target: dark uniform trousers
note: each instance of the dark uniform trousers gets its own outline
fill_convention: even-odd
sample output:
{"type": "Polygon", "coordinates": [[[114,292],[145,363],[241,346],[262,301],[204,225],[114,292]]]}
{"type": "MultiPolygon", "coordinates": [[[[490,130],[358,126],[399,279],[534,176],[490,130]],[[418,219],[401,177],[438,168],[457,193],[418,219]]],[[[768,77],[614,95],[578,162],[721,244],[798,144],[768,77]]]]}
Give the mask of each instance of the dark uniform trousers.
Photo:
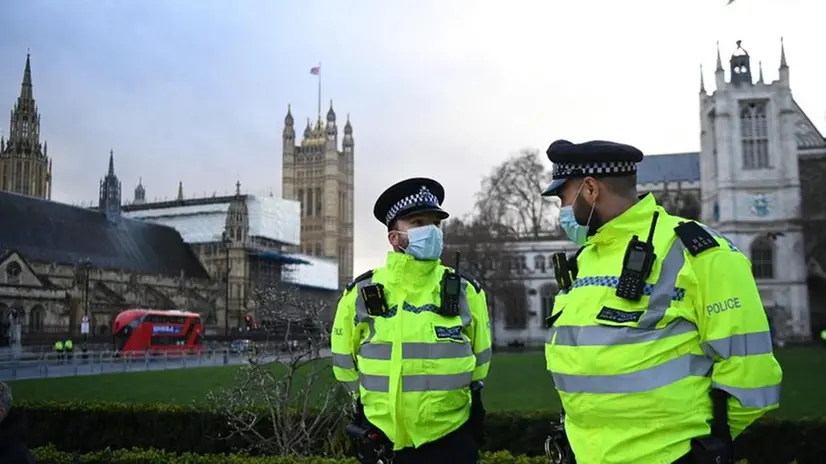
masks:
{"type": "Polygon", "coordinates": [[[477,464],[479,457],[479,449],[467,422],[456,430],[435,441],[425,444],[418,448],[405,448],[396,452],[392,464],[477,464]]]}

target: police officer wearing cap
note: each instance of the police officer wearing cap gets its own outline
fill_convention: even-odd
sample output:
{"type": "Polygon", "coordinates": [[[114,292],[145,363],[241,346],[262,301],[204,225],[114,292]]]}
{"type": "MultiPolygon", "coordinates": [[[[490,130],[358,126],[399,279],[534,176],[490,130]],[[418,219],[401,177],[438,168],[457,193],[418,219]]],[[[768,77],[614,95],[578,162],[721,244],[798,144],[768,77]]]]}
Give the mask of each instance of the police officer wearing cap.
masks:
{"type": "Polygon", "coordinates": [[[478,447],[482,439],[483,410],[480,389],[489,369],[491,354],[491,337],[485,293],[476,281],[458,270],[444,266],[441,261],[443,238],[440,223],[449,216],[440,206],[444,199],[444,189],[437,181],[425,178],[412,178],[393,185],[378,198],[374,208],[375,218],[386,227],[390,247],[385,265],[362,274],[347,286],[337,307],[331,343],[335,377],[350,388],[357,400],[356,425],[369,432],[368,446],[359,452],[362,462],[377,462],[369,447],[380,453],[391,450],[393,463],[461,464],[478,462],[478,447]]]}
{"type": "Polygon", "coordinates": [[[768,322],[747,257],[723,235],[698,222],[668,214],[650,194],[636,195],[636,167],[643,157],[642,151],[628,145],[597,140],[579,144],[561,140],[552,143],[546,152],[553,165],[551,184],[542,194],[561,198],[559,223],[569,238],[581,247],[573,257],[553,256],[560,291],[554,303],[546,348],[546,362],[563,405],[565,434],[578,464],[641,463],[725,463],[732,462],[732,439],[765,413],[778,407],[782,371],[773,354],[768,322]]]}

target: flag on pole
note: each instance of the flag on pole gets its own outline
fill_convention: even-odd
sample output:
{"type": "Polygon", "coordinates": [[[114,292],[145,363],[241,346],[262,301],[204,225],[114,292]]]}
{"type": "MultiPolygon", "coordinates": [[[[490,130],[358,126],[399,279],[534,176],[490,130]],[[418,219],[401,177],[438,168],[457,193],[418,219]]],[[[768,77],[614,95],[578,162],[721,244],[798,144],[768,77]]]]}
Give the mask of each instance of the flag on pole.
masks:
{"type": "Polygon", "coordinates": [[[320,73],[320,66],[315,66],[310,69],[310,74],[313,75],[319,75],[320,73]]]}

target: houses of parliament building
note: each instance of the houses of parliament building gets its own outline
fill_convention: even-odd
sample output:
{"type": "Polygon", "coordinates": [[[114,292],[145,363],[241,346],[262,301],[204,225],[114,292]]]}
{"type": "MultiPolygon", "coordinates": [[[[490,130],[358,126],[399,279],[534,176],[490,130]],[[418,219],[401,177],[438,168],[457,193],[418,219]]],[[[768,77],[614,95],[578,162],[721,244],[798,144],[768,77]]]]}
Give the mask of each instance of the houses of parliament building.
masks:
{"type": "Polygon", "coordinates": [[[114,153],[109,154],[108,169],[101,181],[97,208],[85,208],[51,201],[52,165],[40,133],[40,117],[33,93],[31,59],[27,54],[19,96],[13,106],[8,137],[0,137],[0,216],[5,224],[0,230],[0,345],[10,342],[9,327],[22,323],[24,335],[48,332],[50,327],[75,331],[83,317],[89,317],[93,332],[104,334],[117,312],[128,307],[174,308],[201,313],[212,330],[229,330],[240,325],[244,314],[256,311],[252,288],[262,280],[288,282],[315,297],[334,300],[341,288],[353,278],[353,130],[348,118],[343,130],[342,149],[338,149],[339,135],[332,103],[325,120],[307,124],[302,141],[297,144],[293,116],[288,108],[283,135],[283,199],[241,194],[239,182],[233,196],[184,199],[180,187],[177,200],[146,203],[143,185],[136,186],[134,201],[125,201],[114,166],[114,153]]]}

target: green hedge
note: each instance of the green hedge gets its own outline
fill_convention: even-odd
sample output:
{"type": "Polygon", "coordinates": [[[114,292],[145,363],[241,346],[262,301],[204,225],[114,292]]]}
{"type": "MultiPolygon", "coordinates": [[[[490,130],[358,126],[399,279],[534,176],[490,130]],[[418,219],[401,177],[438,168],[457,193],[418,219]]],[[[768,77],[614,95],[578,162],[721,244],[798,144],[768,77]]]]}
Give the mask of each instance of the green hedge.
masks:
{"type": "MultiPolygon", "coordinates": [[[[133,448],[151,448],[180,453],[189,452],[201,454],[218,453],[230,453],[247,445],[238,437],[215,439],[230,436],[225,417],[204,408],[168,405],[137,405],[102,403],[21,402],[16,408],[24,410],[29,421],[30,445],[34,447],[54,444],[57,449],[82,453],[106,449],[133,448]]],[[[751,464],[773,464],[788,463],[797,458],[798,464],[821,463],[826,455],[826,419],[817,419],[790,421],[767,418],[753,425],[737,441],[738,458],[747,458],[751,464]]],[[[540,456],[544,453],[543,446],[551,421],[556,419],[556,413],[505,413],[489,412],[486,419],[487,435],[487,451],[505,450],[516,455],[540,456]]]]}
{"type": "MultiPolygon", "coordinates": [[[[33,453],[38,463],[51,464],[359,464],[354,458],[341,458],[337,459],[316,457],[299,458],[289,457],[253,457],[240,455],[222,454],[203,454],[183,453],[179,454],[155,449],[128,449],[97,451],[83,454],[59,451],[53,446],[34,449],[33,453]]],[[[546,464],[546,459],[542,457],[513,456],[505,451],[494,453],[483,453],[480,460],[480,464],[546,464]]]]}

